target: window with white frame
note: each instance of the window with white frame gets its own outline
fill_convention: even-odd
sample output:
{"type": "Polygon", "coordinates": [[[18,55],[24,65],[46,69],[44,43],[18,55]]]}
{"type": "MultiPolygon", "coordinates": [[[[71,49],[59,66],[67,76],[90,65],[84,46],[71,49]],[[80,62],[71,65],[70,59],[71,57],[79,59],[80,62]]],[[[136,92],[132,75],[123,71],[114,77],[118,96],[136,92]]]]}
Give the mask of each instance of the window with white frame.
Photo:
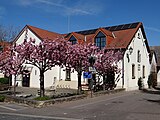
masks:
{"type": "Polygon", "coordinates": [[[137,62],[141,63],[139,62],[141,62],[141,57],[140,50],[138,50],[137,53],[137,62]]]}
{"type": "Polygon", "coordinates": [[[66,69],[66,81],[70,81],[71,79],[71,70],[70,69],[66,69]]]}
{"type": "Polygon", "coordinates": [[[132,79],[135,79],[135,64],[132,64],[132,79]]]}
{"type": "Polygon", "coordinates": [[[143,73],[142,74],[143,78],[145,78],[145,66],[143,64],[143,68],[141,69],[143,69],[143,73]]]}

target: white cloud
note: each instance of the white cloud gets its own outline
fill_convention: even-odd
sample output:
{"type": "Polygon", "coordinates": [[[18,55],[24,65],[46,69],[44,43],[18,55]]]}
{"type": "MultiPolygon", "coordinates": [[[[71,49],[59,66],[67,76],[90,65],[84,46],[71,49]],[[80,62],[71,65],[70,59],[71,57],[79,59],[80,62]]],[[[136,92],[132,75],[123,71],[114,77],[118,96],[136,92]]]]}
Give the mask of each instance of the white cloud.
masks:
{"type": "Polygon", "coordinates": [[[160,32],[160,29],[152,27],[145,27],[145,29],[156,32],[160,32]]]}
{"type": "Polygon", "coordinates": [[[31,6],[36,4],[37,7],[42,8],[46,8],[46,10],[48,12],[57,12],[61,14],[62,15],[94,15],[101,11],[104,8],[98,3],[99,4],[97,7],[97,3],[95,1],[89,0],[90,1],[86,0],[81,0],[77,1],[69,0],[18,0],[18,4],[20,5],[27,6],[31,6]],[[49,7],[47,8],[45,7],[49,7]]]}

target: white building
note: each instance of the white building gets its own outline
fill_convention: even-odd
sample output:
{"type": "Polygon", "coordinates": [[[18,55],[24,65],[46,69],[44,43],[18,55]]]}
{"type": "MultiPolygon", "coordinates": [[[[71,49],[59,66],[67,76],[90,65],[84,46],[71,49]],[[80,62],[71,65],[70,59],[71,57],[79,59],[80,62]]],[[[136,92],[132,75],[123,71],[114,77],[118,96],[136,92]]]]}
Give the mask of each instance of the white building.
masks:
{"type": "Polygon", "coordinates": [[[154,73],[155,72],[157,76],[156,75],[157,79],[156,77],[157,81],[157,83],[160,84],[160,46],[150,46],[151,52],[152,53],[151,56],[152,54],[151,59],[151,72],[154,73]]]}
{"type": "MultiPolygon", "coordinates": [[[[147,84],[148,76],[150,72],[150,68],[149,57],[150,52],[148,44],[142,23],[138,22],[136,23],[135,23],[106,27],[95,29],[76,32],[74,32],[67,34],[63,34],[63,35],[67,41],[68,40],[74,44],[84,42],[90,43],[89,42],[95,43],[95,45],[101,48],[105,47],[108,49],[120,49],[124,51],[123,61],[120,61],[119,65],[122,70],[120,79],[117,83],[117,87],[125,88],[129,90],[137,89],[138,85],[137,84],[138,79],[141,77],[143,81],[144,85],[146,85],[147,84]]],[[[62,87],[68,87],[72,88],[77,89],[78,82],[77,74],[76,72],[72,73],[70,73],[70,71],[61,68],[57,66],[58,67],[55,67],[51,70],[46,72],[45,75],[45,86],[46,88],[51,86],[55,84],[62,87]]],[[[19,34],[15,40],[16,45],[17,44],[21,43],[26,39],[32,38],[36,39],[36,43],[38,44],[39,42],[45,38],[50,39],[54,39],[58,36],[61,36],[62,34],[51,32],[38,28],[32,26],[26,25],[19,34]]],[[[19,86],[34,87],[39,87],[39,73],[38,69],[32,66],[27,66],[26,69],[31,72],[30,73],[27,79],[27,85],[26,83],[26,79],[23,78],[25,77],[20,76],[17,80],[19,86]]],[[[82,85],[86,82],[82,76],[82,85]]]]}

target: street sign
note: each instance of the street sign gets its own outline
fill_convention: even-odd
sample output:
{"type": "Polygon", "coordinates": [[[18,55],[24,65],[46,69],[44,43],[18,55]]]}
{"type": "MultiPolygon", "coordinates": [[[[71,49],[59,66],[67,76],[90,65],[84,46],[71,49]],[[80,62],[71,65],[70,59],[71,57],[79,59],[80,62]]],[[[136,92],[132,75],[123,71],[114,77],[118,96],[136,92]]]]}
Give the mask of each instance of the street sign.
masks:
{"type": "Polygon", "coordinates": [[[96,71],[95,67],[89,67],[89,72],[96,72],[96,71]]]}
{"type": "Polygon", "coordinates": [[[87,79],[91,79],[92,77],[92,76],[91,72],[84,72],[83,75],[84,80],[86,78],[87,79]]]}

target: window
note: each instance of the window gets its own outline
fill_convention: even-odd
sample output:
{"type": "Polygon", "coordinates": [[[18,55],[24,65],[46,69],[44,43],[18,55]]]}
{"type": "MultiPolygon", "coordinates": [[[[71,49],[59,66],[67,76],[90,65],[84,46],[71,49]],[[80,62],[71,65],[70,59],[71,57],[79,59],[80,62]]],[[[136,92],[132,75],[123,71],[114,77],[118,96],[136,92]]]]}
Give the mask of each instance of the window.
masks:
{"type": "Polygon", "coordinates": [[[132,64],[132,79],[135,79],[135,64],[132,64]]]}
{"type": "Polygon", "coordinates": [[[141,66],[142,65],[138,64],[138,71],[141,71],[141,66]]]}
{"type": "Polygon", "coordinates": [[[145,67],[144,64],[142,70],[143,68],[143,74],[142,75],[144,79],[145,77],[145,67]]]}
{"type": "Polygon", "coordinates": [[[101,32],[99,32],[95,39],[95,45],[101,49],[103,49],[106,45],[106,36],[101,32]]]}
{"type": "Polygon", "coordinates": [[[140,33],[138,33],[137,38],[140,39],[141,37],[140,33]]]}
{"type": "Polygon", "coordinates": [[[35,75],[37,75],[37,70],[35,70],[35,75]]]}
{"type": "Polygon", "coordinates": [[[140,50],[138,50],[137,55],[137,62],[141,63],[139,62],[141,62],[141,57],[140,50]]]}
{"type": "Polygon", "coordinates": [[[66,81],[70,81],[71,79],[71,70],[70,69],[66,69],[66,81]]]}
{"type": "Polygon", "coordinates": [[[73,36],[72,36],[69,41],[73,44],[71,45],[77,44],[77,41],[75,37],[73,36]]]}
{"type": "Polygon", "coordinates": [[[0,45],[0,51],[3,51],[3,46],[0,45]]]}

